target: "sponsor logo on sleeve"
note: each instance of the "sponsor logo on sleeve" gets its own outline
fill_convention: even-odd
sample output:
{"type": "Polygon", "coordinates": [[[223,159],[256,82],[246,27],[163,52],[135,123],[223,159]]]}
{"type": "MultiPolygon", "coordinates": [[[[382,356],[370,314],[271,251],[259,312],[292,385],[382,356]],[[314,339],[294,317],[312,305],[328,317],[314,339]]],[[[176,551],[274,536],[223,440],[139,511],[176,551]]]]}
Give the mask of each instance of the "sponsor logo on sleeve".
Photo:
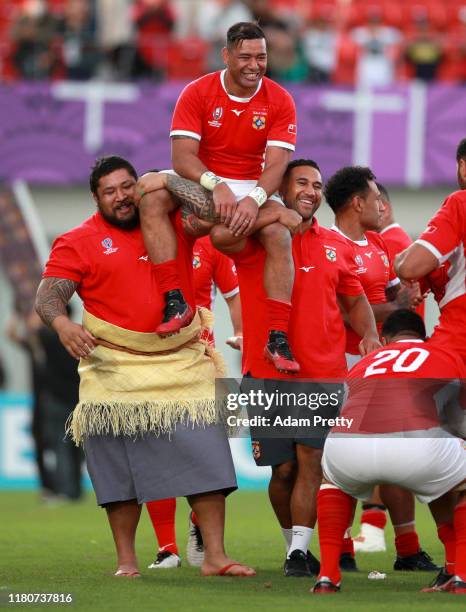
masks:
{"type": "Polygon", "coordinates": [[[296,135],[297,131],[297,125],[295,124],[289,124],[288,127],[288,133],[296,135]]]}

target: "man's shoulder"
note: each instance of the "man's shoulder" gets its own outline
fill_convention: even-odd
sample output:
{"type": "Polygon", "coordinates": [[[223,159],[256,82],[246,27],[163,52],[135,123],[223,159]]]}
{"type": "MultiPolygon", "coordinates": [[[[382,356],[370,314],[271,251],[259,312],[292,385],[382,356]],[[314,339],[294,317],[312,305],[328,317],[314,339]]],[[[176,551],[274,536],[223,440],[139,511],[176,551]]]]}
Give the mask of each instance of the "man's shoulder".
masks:
{"type": "Polygon", "coordinates": [[[212,93],[212,87],[214,87],[220,83],[220,71],[216,71],[202,76],[192,81],[186,86],[185,90],[187,89],[194,90],[198,91],[200,95],[204,95],[212,93]]]}
{"type": "Polygon", "coordinates": [[[271,98],[272,102],[275,101],[280,101],[289,100],[293,101],[291,94],[282,86],[273,80],[267,77],[263,77],[263,90],[266,95],[271,98]]]}
{"type": "Polygon", "coordinates": [[[75,242],[89,237],[97,234],[103,231],[103,229],[99,223],[98,216],[97,212],[81,224],[62,234],[56,238],[69,242],[75,242]]]}
{"type": "Polygon", "coordinates": [[[384,251],[388,251],[384,238],[377,232],[373,231],[368,231],[364,233],[368,242],[368,243],[384,250],[384,251]]]}
{"type": "Polygon", "coordinates": [[[349,253],[353,251],[353,243],[341,234],[332,229],[320,226],[319,227],[319,233],[315,236],[320,242],[324,243],[339,249],[340,250],[344,250],[349,253]]]}
{"type": "Polygon", "coordinates": [[[456,207],[460,210],[462,214],[466,216],[466,189],[464,190],[458,190],[450,194],[446,199],[443,206],[456,207]]]}

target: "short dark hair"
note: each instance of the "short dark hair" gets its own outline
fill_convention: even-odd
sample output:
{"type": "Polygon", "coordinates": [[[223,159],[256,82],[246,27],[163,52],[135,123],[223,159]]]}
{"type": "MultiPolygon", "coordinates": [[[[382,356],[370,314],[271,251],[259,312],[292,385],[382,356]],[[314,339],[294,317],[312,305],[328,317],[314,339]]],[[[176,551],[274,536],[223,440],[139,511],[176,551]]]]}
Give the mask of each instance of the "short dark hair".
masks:
{"type": "Polygon", "coordinates": [[[426,329],[423,319],[416,313],[408,309],[399,309],[389,315],[383,324],[382,329],[382,336],[391,338],[403,332],[407,332],[416,334],[420,338],[424,340],[426,337],[426,329]]]}
{"type": "Polygon", "coordinates": [[[384,200],[385,201],[390,203],[391,202],[389,193],[387,189],[383,184],[376,182],[376,185],[379,191],[382,195],[384,200]]]}
{"type": "Polygon", "coordinates": [[[456,158],[457,162],[458,162],[462,159],[466,160],[466,138],[463,138],[458,145],[456,153],[456,158]]]}
{"type": "Polygon", "coordinates": [[[315,169],[319,172],[321,172],[320,168],[317,163],[313,160],[309,159],[297,159],[290,162],[287,167],[284,174],[284,178],[287,178],[293,169],[297,167],[309,166],[315,169]]]}
{"type": "Polygon", "coordinates": [[[97,193],[98,186],[100,178],[120,169],[126,169],[133,178],[137,180],[138,176],[136,171],[129,161],[119,156],[115,155],[110,155],[97,158],[91,170],[89,181],[90,189],[93,194],[97,193]]]}
{"type": "Polygon", "coordinates": [[[350,199],[356,195],[366,195],[369,189],[368,184],[368,180],[375,180],[376,177],[368,167],[353,166],[344,167],[337,171],[328,181],[325,187],[324,193],[327,202],[333,211],[336,212],[347,204],[350,199]]]}
{"type": "Polygon", "coordinates": [[[265,39],[265,34],[259,25],[255,22],[238,22],[228,29],[226,39],[226,45],[229,50],[237,46],[240,42],[244,40],[265,39]]]}

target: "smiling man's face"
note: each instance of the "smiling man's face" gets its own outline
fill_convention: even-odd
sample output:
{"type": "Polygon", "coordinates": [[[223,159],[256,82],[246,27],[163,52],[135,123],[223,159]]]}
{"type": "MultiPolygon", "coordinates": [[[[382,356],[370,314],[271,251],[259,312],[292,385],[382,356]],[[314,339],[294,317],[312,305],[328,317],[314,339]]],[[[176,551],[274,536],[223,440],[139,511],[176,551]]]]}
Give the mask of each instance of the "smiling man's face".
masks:
{"type": "Polygon", "coordinates": [[[136,180],[126,169],[122,168],[114,171],[100,178],[99,181],[96,194],[94,196],[99,211],[107,222],[122,229],[133,229],[139,225],[139,212],[135,204],[134,200],[136,185],[136,180]]]}

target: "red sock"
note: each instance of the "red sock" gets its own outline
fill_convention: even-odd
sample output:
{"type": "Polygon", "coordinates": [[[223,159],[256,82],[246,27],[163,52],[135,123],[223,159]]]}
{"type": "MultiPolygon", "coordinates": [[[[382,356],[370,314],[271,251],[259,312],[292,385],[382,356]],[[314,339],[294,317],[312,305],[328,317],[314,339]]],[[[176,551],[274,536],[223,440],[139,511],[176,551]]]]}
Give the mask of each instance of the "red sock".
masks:
{"type": "Polygon", "coordinates": [[[385,528],[387,522],[387,518],[386,511],[378,508],[370,508],[362,512],[360,522],[362,523],[366,523],[378,528],[383,529],[385,528]]]}
{"type": "MultiPolygon", "coordinates": [[[[342,554],[346,553],[352,554],[350,555],[354,558],[355,555],[354,550],[354,545],[353,540],[350,534],[348,533],[349,534],[345,534],[344,540],[343,538],[342,554]]],[[[347,531],[349,532],[349,528],[347,531]]]]}
{"type": "Polygon", "coordinates": [[[449,523],[444,523],[437,526],[438,537],[443,544],[445,549],[445,571],[450,574],[455,574],[455,564],[456,542],[453,524],[449,523]]]}
{"type": "Polygon", "coordinates": [[[268,322],[268,333],[273,330],[288,333],[289,322],[292,308],[291,303],[270,298],[266,298],[266,303],[268,322]]]}
{"type": "Polygon", "coordinates": [[[325,576],[329,578],[334,584],[338,584],[341,579],[341,573],[339,567],[339,560],[342,549],[342,545],[344,536],[352,517],[354,499],[342,491],[333,487],[331,488],[321,488],[318,493],[317,510],[321,564],[319,578],[325,576]]]}
{"type": "Polygon", "coordinates": [[[157,539],[160,552],[168,551],[178,555],[178,550],[176,542],[175,523],[176,498],[147,502],[146,505],[157,539]]]}
{"type": "Polygon", "coordinates": [[[466,581],[466,501],[463,501],[455,507],[454,514],[454,527],[456,543],[455,566],[455,575],[459,577],[461,580],[466,581]]]}
{"type": "Polygon", "coordinates": [[[420,550],[418,535],[413,527],[413,531],[402,534],[395,537],[395,544],[397,555],[401,557],[405,557],[413,555],[419,552],[420,550]]]}
{"type": "Polygon", "coordinates": [[[156,276],[157,284],[161,293],[164,294],[169,291],[179,289],[181,284],[178,272],[177,262],[174,258],[173,260],[169,260],[162,263],[153,265],[156,276]]]}

